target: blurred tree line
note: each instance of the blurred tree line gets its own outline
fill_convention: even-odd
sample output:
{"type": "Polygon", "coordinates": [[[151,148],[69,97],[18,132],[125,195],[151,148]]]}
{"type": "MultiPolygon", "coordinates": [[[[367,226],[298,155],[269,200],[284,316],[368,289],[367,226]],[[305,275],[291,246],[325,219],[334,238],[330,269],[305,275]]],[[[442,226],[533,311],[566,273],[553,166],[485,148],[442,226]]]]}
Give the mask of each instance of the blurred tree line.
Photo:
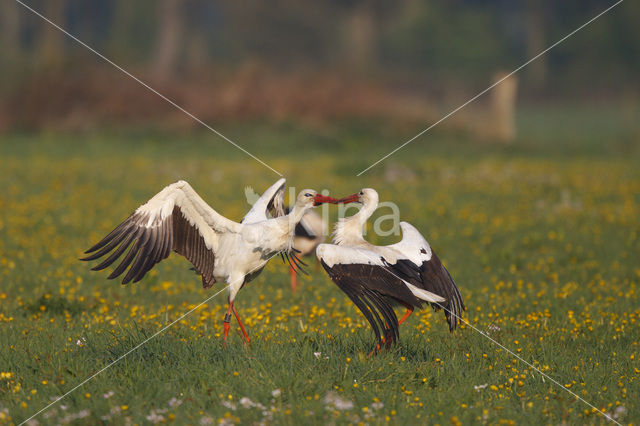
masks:
{"type": "MultiPolygon", "coordinates": [[[[239,75],[246,81],[229,92],[221,105],[208,103],[195,87],[183,101],[215,114],[240,115],[253,105],[233,100],[245,92],[254,97],[263,85],[254,75],[337,75],[351,83],[323,82],[334,91],[329,96],[319,83],[314,98],[306,99],[291,97],[282,103],[282,114],[325,103],[325,110],[334,108],[332,100],[343,92],[354,99],[351,110],[386,101],[365,87],[351,95],[344,91],[358,81],[382,82],[394,92],[429,93],[431,99],[444,99],[452,93],[474,93],[488,85],[498,72],[511,71],[613,4],[615,0],[426,0],[333,0],[309,2],[286,0],[232,2],[205,0],[25,0],[26,3],[123,67],[167,91],[170,83],[188,82],[217,95],[229,84],[218,78],[216,91],[200,83],[221,76],[239,75]],[[253,73],[242,73],[249,67],[253,73]]],[[[0,111],[20,118],[4,120],[6,124],[30,115],[34,123],[47,112],[62,114],[59,99],[79,99],[80,104],[106,99],[109,84],[102,76],[87,84],[101,89],[78,97],[74,91],[92,70],[104,69],[101,60],[13,0],[0,1],[0,111]],[[53,87],[66,78],[67,91],[59,90],[56,101],[47,99],[53,87]]],[[[533,63],[518,75],[520,98],[537,99],[545,97],[637,98],[640,80],[640,32],[635,29],[640,15],[640,3],[627,1],[533,63]]],[[[263,101],[287,91],[295,94],[314,84],[302,80],[288,87],[281,81],[262,91],[263,101]]],[[[122,106],[128,103],[125,94],[111,102],[122,106]]],[[[174,87],[177,97],[188,91],[174,87]]],[[[130,110],[147,108],[131,104],[130,110]]]]}
{"type": "MultiPolygon", "coordinates": [[[[497,70],[512,70],[612,4],[612,0],[565,0],[561,1],[525,0],[399,0],[392,2],[377,0],[333,0],[308,2],[291,0],[229,2],[205,0],[25,0],[28,4],[122,66],[146,70],[149,76],[161,81],[221,67],[229,70],[250,62],[266,64],[273,69],[325,69],[372,78],[406,80],[413,83],[444,88],[461,84],[471,86],[488,82],[497,70]]],[[[640,3],[630,1],[624,3],[528,67],[519,79],[525,94],[556,93],[577,95],[597,87],[606,95],[638,90],[640,64],[640,32],[636,28],[640,13],[640,3]]],[[[5,87],[44,70],[78,64],[82,60],[97,61],[73,41],[12,0],[0,2],[0,62],[5,87]]]]}

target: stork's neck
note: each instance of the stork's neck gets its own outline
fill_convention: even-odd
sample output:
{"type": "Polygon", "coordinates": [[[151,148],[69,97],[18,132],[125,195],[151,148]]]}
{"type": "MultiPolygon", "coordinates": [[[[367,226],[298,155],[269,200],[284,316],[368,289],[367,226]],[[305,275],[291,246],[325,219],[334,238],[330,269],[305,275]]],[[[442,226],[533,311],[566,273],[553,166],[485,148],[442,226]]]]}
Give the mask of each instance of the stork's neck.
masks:
{"type": "Polygon", "coordinates": [[[287,216],[291,229],[295,229],[296,225],[299,223],[306,212],[310,208],[306,206],[300,206],[296,203],[287,216]]]}
{"type": "Polygon", "coordinates": [[[360,225],[361,229],[362,229],[375,210],[377,209],[378,203],[376,202],[368,202],[363,204],[362,208],[356,214],[352,216],[360,225]]]}
{"type": "Polygon", "coordinates": [[[358,212],[352,216],[347,218],[342,218],[336,223],[333,235],[333,241],[337,244],[357,245],[365,241],[363,237],[363,229],[367,221],[376,209],[378,204],[377,202],[370,202],[364,204],[358,212]]]}

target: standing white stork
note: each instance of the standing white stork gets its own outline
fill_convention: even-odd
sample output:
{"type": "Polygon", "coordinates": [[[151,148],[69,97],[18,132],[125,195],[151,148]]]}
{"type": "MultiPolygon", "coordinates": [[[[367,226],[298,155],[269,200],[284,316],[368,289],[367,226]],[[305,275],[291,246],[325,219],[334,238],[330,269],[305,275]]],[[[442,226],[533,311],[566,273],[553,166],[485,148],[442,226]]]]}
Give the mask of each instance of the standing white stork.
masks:
{"type": "Polygon", "coordinates": [[[248,344],[249,338],[234,306],[234,300],[239,290],[261,272],[268,260],[278,253],[288,253],[292,247],[295,226],[309,209],[322,203],[337,201],[308,188],[300,192],[290,213],[285,216],[283,203],[285,179],[280,179],[260,197],[240,223],[225,218],[203,201],[187,182],[179,181],[166,187],[147,202],[139,207],[124,221],[98,243],[85,252],[89,255],[81,260],[94,260],[109,254],[104,261],[91,269],[100,270],[112,264],[129,248],[121,262],[107,278],[112,279],[121,275],[129,267],[121,283],[138,282],[157,263],[166,258],[172,250],[186,257],[201,275],[203,288],[209,288],[217,281],[228,282],[228,298],[229,306],[224,319],[224,338],[226,342],[230,326],[231,312],[235,315],[248,344]],[[267,218],[268,211],[272,211],[273,218],[267,218]]]}
{"type": "MultiPolygon", "coordinates": [[[[312,210],[308,210],[303,216],[299,223],[296,225],[293,242],[294,254],[298,254],[301,256],[307,256],[313,253],[319,244],[323,243],[325,239],[326,229],[325,225],[321,216],[312,210]]],[[[296,293],[297,287],[297,273],[296,268],[292,265],[290,269],[291,284],[292,292],[296,293]]],[[[302,264],[306,266],[303,262],[302,264]]]]}
{"type": "Polygon", "coordinates": [[[419,231],[407,222],[400,222],[403,238],[399,243],[385,246],[376,246],[364,240],[362,231],[368,219],[378,206],[378,195],[375,190],[367,188],[357,193],[339,200],[343,203],[358,202],[363,205],[359,212],[350,217],[340,219],[336,224],[333,236],[334,244],[320,244],[316,251],[317,256],[333,281],[341,288],[360,310],[369,322],[378,340],[378,350],[383,342],[390,346],[399,336],[399,327],[411,314],[415,308],[421,308],[425,302],[436,308],[444,308],[450,331],[455,329],[465,307],[458,288],[448,272],[419,231]],[[399,322],[392,307],[399,304],[408,310],[399,322]]]}

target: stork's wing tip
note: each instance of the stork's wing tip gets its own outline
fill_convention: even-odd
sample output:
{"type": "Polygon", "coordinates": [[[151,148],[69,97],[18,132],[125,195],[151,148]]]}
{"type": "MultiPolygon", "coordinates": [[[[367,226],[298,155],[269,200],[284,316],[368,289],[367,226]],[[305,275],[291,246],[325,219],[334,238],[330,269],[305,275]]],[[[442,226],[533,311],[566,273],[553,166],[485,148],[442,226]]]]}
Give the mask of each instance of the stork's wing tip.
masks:
{"type": "MultiPolygon", "coordinates": [[[[121,273],[116,273],[116,270],[114,270],[108,277],[107,275],[107,279],[113,279],[118,277],[121,273]]],[[[123,283],[124,285],[124,282],[123,283]]]]}
{"type": "Polygon", "coordinates": [[[79,260],[94,260],[95,258],[95,252],[99,249],[95,247],[97,246],[93,246],[83,252],[84,257],[79,258],[79,260]]]}

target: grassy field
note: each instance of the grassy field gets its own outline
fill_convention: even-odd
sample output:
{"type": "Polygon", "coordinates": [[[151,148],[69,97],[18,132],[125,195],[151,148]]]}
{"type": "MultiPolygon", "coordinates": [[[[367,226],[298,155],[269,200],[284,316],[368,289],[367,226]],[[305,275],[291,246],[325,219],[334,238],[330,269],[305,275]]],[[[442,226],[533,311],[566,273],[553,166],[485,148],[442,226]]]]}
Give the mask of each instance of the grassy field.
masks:
{"type": "MultiPolygon", "coordinates": [[[[567,114],[561,119],[553,112],[531,111],[521,118],[521,138],[512,147],[481,145],[461,135],[432,133],[359,178],[354,174],[416,132],[414,128],[372,126],[362,123],[316,129],[282,123],[227,126],[223,131],[285,175],[295,188],[330,189],[333,195],[346,195],[366,186],[378,189],[382,200],[393,200],[401,208],[401,217],[421,229],[457,281],[467,305],[466,320],[623,424],[640,419],[640,264],[640,135],[636,122],[609,110],[567,114]]],[[[369,359],[374,335],[348,299],[311,260],[311,277],[302,279],[298,293],[290,293],[287,268],[275,258],[258,278],[239,293],[236,304],[253,340],[246,350],[235,333],[223,349],[221,335],[226,298],[222,293],[36,417],[39,424],[77,422],[212,424],[223,423],[316,423],[532,423],[605,423],[605,418],[466,325],[450,335],[441,312],[421,311],[402,326],[399,345],[369,359]]],[[[172,255],[138,284],[123,286],[77,260],[82,252],[166,184],[184,178],[219,212],[238,221],[248,208],[242,192],[248,183],[260,192],[277,179],[273,173],[207,132],[167,136],[151,131],[68,135],[45,134],[3,136],[0,150],[0,422],[18,424],[220,289],[204,290],[184,259],[172,255]]],[[[370,235],[373,243],[393,241],[370,235]]]]}

